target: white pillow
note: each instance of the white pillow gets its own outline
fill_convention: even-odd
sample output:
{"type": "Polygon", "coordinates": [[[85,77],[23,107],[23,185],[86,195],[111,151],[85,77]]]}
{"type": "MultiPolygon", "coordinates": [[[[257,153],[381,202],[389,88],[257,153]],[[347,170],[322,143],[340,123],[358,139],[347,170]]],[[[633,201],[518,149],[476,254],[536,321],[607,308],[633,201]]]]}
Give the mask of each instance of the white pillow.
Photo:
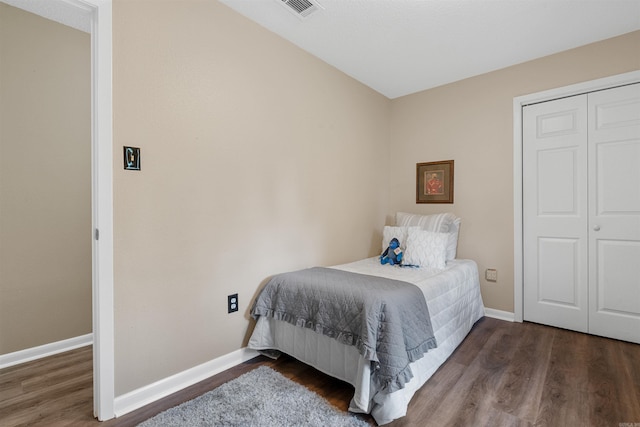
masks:
{"type": "Polygon", "coordinates": [[[449,237],[447,245],[446,256],[447,261],[455,259],[456,256],[459,230],[461,219],[456,217],[453,213],[445,213],[426,215],[413,214],[402,212],[396,212],[396,226],[417,226],[426,231],[449,233],[449,237]]]}
{"type": "Polygon", "coordinates": [[[455,259],[457,254],[457,246],[459,234],[459,230],[461,222],[461,218],[456,218],[450,226],[450,230],[448,233],[448,239],[446,251],[446,260],[449,261],[455,259]]]}
{"type": "Polygon", "coordinates": [[[441,233],[422,230],[410,230],[407,237],[406,248],[402,261],[403,265],[412,265],[430,269],[441,270],[446,267],[446,249],[449,236],[448,233],[441,233]]]}
{"type": "Polygon", "coordinates": [[[454,214],[450,213],[445,213],[425,215],[413,214],[401,212],[396,212],[396,226],[418,226],[427,231],[440,232],[446,233],[450,231],[450,226],[456,218],[454,214]]]}
{"type": "Polygon", "coordinates": [[[404,251],[406,244],[407,237],[409,229],[414,229],[419,230],[419,227],[405,227],[389,226],[385,226],[383,230],[382,247],[382,253],[386,250],[392,238],[397,238],[400,244],[401,249],[404,251]]]}

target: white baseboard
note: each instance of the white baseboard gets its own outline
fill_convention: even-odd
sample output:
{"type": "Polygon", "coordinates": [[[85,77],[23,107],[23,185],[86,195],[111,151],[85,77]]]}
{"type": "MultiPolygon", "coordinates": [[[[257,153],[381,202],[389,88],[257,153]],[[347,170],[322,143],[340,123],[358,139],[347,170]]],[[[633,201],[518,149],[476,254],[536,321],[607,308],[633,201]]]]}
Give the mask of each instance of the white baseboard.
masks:
{"type": "Polygon", "coordinates": [[[208,378],[230,368],[253,358],[260,354],[256,351],[245,348],[243,348],[189,369],[156,382],[132,391],[120,396],[116,397],[114,402],[115,416],[118,417],[140,408],[146,405],[208,378]]]}
{"type": "Polygon", "coordinates": [[[0,369],[1,369],[31,361],[71,350],[93,344],[93,335],[92,333],[80,336],[47,344],[1,355],[0,356],[0,369]]]}
{"type": "Polygon", "coordinates": [[[485,316],[490,317],[502,320],[513,322],[515,321],[515,314],[511,312],[504,311],[485,307],[485,316]]]}

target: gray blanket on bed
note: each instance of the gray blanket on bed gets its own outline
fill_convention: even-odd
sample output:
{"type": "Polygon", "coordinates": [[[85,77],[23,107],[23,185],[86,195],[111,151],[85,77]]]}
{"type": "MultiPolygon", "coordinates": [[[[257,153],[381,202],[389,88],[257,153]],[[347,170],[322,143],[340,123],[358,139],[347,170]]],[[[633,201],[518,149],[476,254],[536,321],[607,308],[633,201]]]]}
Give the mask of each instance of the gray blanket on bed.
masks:
{"type": "Polygon", "coordinates": [[[256,319],[260,316],[267,316],[301,327],[312,329],[318,333],[331,337],[344,344],[356,346],[363,357],[373,363],[373,377],[380,389],[392,392],[402,388],[413,377],[409,363],[419,359],[430,349],[437,347],[424,295],[418,287],[410,283],[327,268],[316,267],[308,269],[277,275],[270,279],[255,301],[250,314],[256,319]]]}

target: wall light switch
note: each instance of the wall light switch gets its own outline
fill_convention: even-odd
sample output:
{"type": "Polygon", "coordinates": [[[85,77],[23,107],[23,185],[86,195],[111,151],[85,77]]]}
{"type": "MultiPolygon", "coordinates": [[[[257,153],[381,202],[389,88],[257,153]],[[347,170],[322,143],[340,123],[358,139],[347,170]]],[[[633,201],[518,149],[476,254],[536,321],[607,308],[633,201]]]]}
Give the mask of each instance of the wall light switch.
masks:
{"type": "Polygon", "coordinates": [[[485,277],[487,281],[496,282],[497,282],[497,270],[495,269],[487,269],[485,272],[485,277]]]}
{"type": "Polygon", "coordinates": [[[124,164],[124,170],[140,170],[140,148],[136,147],[131,147],[123,146],[124,164]]]}

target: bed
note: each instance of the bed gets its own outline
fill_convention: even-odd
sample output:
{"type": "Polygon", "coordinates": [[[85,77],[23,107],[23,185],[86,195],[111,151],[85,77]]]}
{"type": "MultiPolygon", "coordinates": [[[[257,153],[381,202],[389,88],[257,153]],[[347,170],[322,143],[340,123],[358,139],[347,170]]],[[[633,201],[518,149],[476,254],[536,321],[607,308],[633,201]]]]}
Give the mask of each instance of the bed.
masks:
{"type": "Polygon", "coordinates": [[[460,220],[452,214],[440,214],[424,216],[398,212],[395,226],[386,226],[383,231],[383,247],[393,237],[400,238],[405,264],[415,267],[382,265],[378,256],[319,270],[323,273],[353,275],[365,278],[380,278],[409,284],[423,296],[434,345],[421,346],[420,356],[410,358],[406,363],[406,370],[398,375],[400,379],[391,386],[378,378],[382,356],[363,351],[362,345],[353,345],[342,335],[338,337],[311,325],[298,322],[286,317],[269,315],[257,308],[259,295],[252,310],[256,325],[249,341],[249,347],[273,356],[279,352],[285,353],[329,375],[350,383],[355,389],[349,408],[351,412],[370,413],[380,426],[405,415],[409,402],[415,393],[447,359],[464,339],[477,320],[484,316],[484,308],[480,292],[477,264],[471,260],[455,259],[460,220]]]}

